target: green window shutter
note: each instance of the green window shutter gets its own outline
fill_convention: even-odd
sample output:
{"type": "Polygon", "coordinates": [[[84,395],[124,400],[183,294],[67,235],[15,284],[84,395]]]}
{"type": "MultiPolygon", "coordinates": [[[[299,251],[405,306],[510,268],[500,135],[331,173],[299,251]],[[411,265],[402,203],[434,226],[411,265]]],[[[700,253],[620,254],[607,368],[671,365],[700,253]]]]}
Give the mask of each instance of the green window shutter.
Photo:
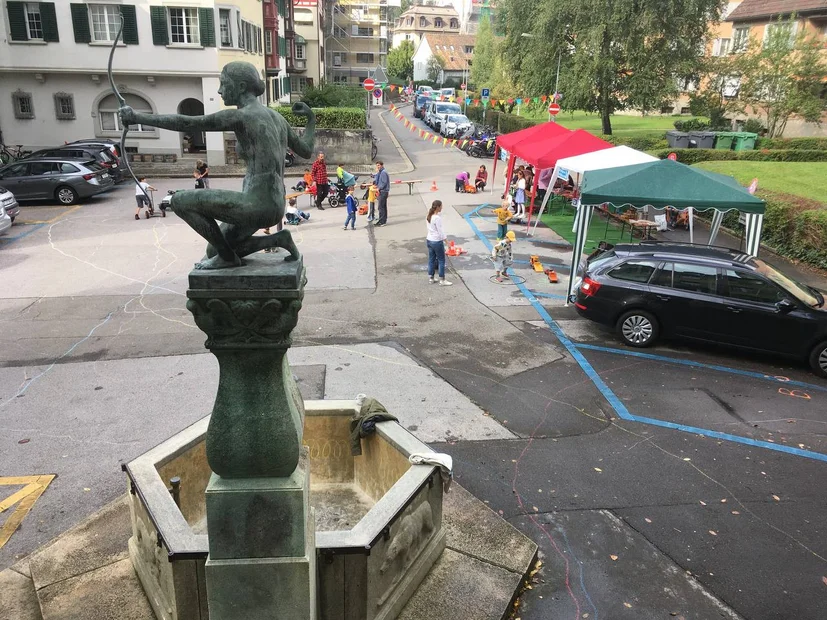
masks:
{"type": "Polygon", "coordinates": [[[282,95],[285,96],[291,94],[291,84],[289,76],[282,77],[282,95]]]}
{"type": "Polygon", "coordinates": [[[49,42],[59,42],[59,35],[54,2],[40,2],[39,5],[42,23],[44,41],[49,42]]]}
{"type": "Polygon", "coordinates": [[[28,37],[26,25],[26,20],[24,3],[20,2],[7,2],[7,8],[9,20],[9,28],[12,41],[27,41],[28,37]]]}
{"type": "Polygon", "coordinates": [[[286,16],[286,11],[285,0],[278,0],[278,15],[283,17],[286,16]]]}
{"type": "Polygon", "coordinates": [[[207,47],[216,47],[214,17],[214,10],[211,8],[198,8],[199,14],[200,37],[201,45],[207,47]]]}
{"type": "Polygon", "coordinates": [[[126,44],[132,44],[136,45],[139,43],[136,13],[135,5],[122,5],[120,8],[124,22],[123,33],[123,42],[126,44]]]}
{"type": "Polygon", "coordinates": [[[169,35],[167,25],[167,12],[165,7],[161,6],[150,6],[151,27],[152,31],[154,45],[169,45],[169,35]]]}
{"type": "Polygon", "coordinates": [[[280,36],[278,38],[278,48],[280,58],[285,58],[287,56],[286,39],[280,36]]]}
{"type": "Polygon", "coordinates": [[[91,36],[88,13],[88,9],[86,4],[70,3],[75,43],[87,43],[91,42],[91,36]]]}

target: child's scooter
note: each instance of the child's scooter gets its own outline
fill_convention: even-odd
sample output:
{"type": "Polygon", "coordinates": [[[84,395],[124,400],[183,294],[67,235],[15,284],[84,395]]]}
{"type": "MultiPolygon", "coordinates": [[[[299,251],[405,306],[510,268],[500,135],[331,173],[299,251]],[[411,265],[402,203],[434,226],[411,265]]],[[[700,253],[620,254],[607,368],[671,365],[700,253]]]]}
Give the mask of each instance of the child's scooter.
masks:
{"type": "MultiPolygon", "coordinates": [[[[166,209],[169,204],[165,205],[164,202],[167,198],[166,196],[162,201],[160,207],[160,212],[156,212],[154,205],[154,190],[150,189],[146,189],[150,201],[149,205],[145,205],[144,216],[147,220],[151,217],[166,217],[166,209]]],[[[170,190],[171,194],[175,191],[170,190]]]]}

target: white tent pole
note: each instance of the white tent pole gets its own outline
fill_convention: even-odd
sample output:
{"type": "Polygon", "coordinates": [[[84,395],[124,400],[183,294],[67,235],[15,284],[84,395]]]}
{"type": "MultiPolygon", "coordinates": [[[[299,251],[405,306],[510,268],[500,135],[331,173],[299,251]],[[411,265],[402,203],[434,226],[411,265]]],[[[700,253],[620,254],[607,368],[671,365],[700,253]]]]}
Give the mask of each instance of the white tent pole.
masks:
{"type": "Polygon", "coordinates": [[[578,215],[578,225],[572,251],[572,263],[571,265],[565,305],[569,305],[569,300],[573,292],[575,278],[577,277],[577,269],[582,256],[588,225],[589,216],[584,211],[591,209],[592,205],[584,205],[580,204],[577,209],[578,215]]]}
{"type": "Polygon", "coordinates": [[[536,235],[536,229],[539,222],[544,211],[550,195],[552,193],[551,188],[547,188],[546,193],[544,196],[542,203],[534,224],[534,228],[531,235],[536,235]]]}
{"type": "Polygon", "coordinates": [[[690,206],[687,211],[688,211],[688,221],[690,237],[690,243],[694,245],[694,209],[690,206]]]}
{"type": "Polygon", "coordinates": [[[714,245],[716,239],[724,216],[723,212],[716,209],[713,214],[710,232],[710,237],[707,245],[710,246],[714,245]]]}
{"type": "Polygon", "coordinates": [[[763,214],[746,214],[746,253],[751,256],[758,256],[763,225],[763,214]]]}

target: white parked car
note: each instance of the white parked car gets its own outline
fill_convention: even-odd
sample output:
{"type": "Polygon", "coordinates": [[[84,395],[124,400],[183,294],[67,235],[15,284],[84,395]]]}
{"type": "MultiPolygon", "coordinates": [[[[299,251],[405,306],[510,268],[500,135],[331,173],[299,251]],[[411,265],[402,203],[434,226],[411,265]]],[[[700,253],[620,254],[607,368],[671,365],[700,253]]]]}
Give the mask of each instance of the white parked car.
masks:
{"type": "Polygon", "coordinates": [[[455,138],[464,134],[471,126],[471,121],[463,114],[451,114],[447,116],[445,123],[441,127],[440,132],[444,137],[455,138]]]}
{"type": "Polygon", "coordinates": [[[450,114],[463,114],[459,104],[446,102],[432,101],[427,107],[425,119],[426,124],[433,128],[438,132],[441,132],[441,128],[450,114]]]}

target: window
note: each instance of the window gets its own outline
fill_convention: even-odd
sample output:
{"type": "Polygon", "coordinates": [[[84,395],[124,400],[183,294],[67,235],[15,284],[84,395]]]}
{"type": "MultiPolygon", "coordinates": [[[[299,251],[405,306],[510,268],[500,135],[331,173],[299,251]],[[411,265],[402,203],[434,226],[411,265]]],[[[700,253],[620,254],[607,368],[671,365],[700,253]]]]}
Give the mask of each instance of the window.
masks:
{"type": "Polygon", "coordinates": [[[357,32],[358,36],[363,37],[372,37],[374,33],[374,29],[369,27],[359,27],[357,32]]]}
{"type": "Polygon", "coordinates": [[[744,301],[748,301],[774,304],[780,301],[786,297],[778,287],[756,275],[727,269],[725,275],[728,291],[727,297],[744,301]]]}
{"type": "Polygon", "coordinates": [[[450,27],[453,29],[459,28],[459,24],[457,19],[453,18],[450,21],[450,27]]]}
{"type": "Polygon", "coordinates": [[[272,31],[268,30],[264,33],[266,38],[264,39],[265,45],[265,54],[270,56],[273,52],[272,31]]]}
{"type": "Polygon", "coordinates": [[[657,263],[653,262],[637,261],[629,261],[617,267],[609,272],[608,275],[615,279],[640,283],[647,283],[657,267],[657,263]]]}
{"type": "Polygon", "coordinates": [[[231,23],[231,13],[230,9],[219,9],[219,17],[220,43],[221,47],[233,47],[233,41],[231,23]]]}
{"type": "Polygon", "coordinates": [[[43,25],[39,3],[26,3],[25,5],[26,23],[28,38],[30,40],[43,40],[43,25]]]}
{"type": "Polygon", "coordinates": [[[290,79],[291,87],[291,91],[300,93],[304,91],[307,86],[307,79],[303,76],[291,76],[290,79]]]}
{"type": "Polygon", "coordinates": [[[427,23],[426,19],[424,17],[420,17],[419,22],[420,29],[426,27],[427,23]]]}
{"type": "Polygon", "coordinates": [[[75,166],[68,163],[58,163],[59,168],[59,172],[66,173],[78,172],[80,170],[75,166]]]}
{"type": "Polygon", "coordinates": [[[717,269],[713,267],[675,263],[674,265],[673,282],[673,288],[683,290],[707,294],[716,294],[717,288],[717,269]]]}
{"type": "Polygon", "coordinates": [[[198,16],[198,10],[194,8],[169,8],[169,18],[170,38],[171,44],[177,44],[196,45],[200,44],[200,36],[198,16]]]}
{"type": "Polygon", "coordinates": [[[295,46],[295,59],[300,60],[306,60],[306,45],[297,43],[295,46]]]}
{"type": "Polygon", "coordinates": [[[19,164],[13,165],[5,169],[3,173],[3,178],[13,178],[27,176],[28,172],[29,164],[19,164]]]}
{"type": "Polygon", "coordinates": [[[313,24],[313,12],[311,9],[303,8],[294,8],[294,22],[297,24],[313,24]]]}
{"type": "Polygon", "coordinates": [[[712,56],[726,56],[730,51],[730,47],[731,39],[727,38],[719,38],[715,40],[713,45],[712,56]]]}
{"type": "Polygon", "coordinates": [[[749,40],[750,26],[740,26],[733,29],[732,50],[735,53],[742,52],[746,50],[749,40]]]}
{"type": "MultiPolygon", "coordinates": [[[[98,105],[99,126],[99,130],[104,136],[113,133],[119,137],[122,127],[118,113],[119,103],[114,95],[109,95],[102,99],[98,105]]],[[[133,94],[124,94],[126,104],[132,107],[136,112],[143,113],[152,113],[151,106],[143,98],[133,94]]],[[[155,128],[151,127],[144,128],[142,125],[130,125],[129,127],[132,132],[137,132],[156,133],[155,128]]]]}
{"type": "Polygon", "coordinates": [[[374,62],[374,55],[371,53],[356,53],[356,63],[367,64],[374,62]]]}
{"type": "Polygon", "coordinates": [[[766,46],[771,41],[776,41],[780,43],[785,42],[791,47],[794,45],[797,28],[797,23],[788,21],[780,21],[767,24],[765,28],[763,45],[766,46]]]}
{"type": "Polygon", "coordinates": [[[658,286],[672,288],[673,284],[673,263],[666,263],[659,269],[651,280],[650,284],[653,286],[658,286]]]}
{"type": "Polygon", "coordinates": [[[464,46],[464,52],[467,54],[472,54],[474,49],[473,46],[469,46],[468,45],[464,46]]]}
{"type": "Polygon", "coordinates": [[[113,5],[107,5],[89,4],[88,7],[93,41],[110,42],[115,40],[120,26],[120,11],[118,7],[113,5]]]}
{"type": "Polygon", "coordinates": [[[19,90],[12,94],[14,114],[16,119],[34,119],[34,114],[32,94],[19,90]]]}
{"type": "Polygon", "coordinates": [[[440,17],[436,17],[438,18],[435,18],[435,22],[434,24],[436,28],[442,28],[444,25],[442,20],[440,17]]]}
{"type": "Polygon", "coordinates": [[[52,174],[57,172],[57,168],[58,164],[50,162],[32,162],[30,165],[29,176],[35,176],[52,174]]]}
{"type": "Polygon", "coordinates": [[[56,117],[59,120],[73,120],[76,118],[74,104],[73,95],[68,93],[59,92],[54,94],[56,117]]]}

